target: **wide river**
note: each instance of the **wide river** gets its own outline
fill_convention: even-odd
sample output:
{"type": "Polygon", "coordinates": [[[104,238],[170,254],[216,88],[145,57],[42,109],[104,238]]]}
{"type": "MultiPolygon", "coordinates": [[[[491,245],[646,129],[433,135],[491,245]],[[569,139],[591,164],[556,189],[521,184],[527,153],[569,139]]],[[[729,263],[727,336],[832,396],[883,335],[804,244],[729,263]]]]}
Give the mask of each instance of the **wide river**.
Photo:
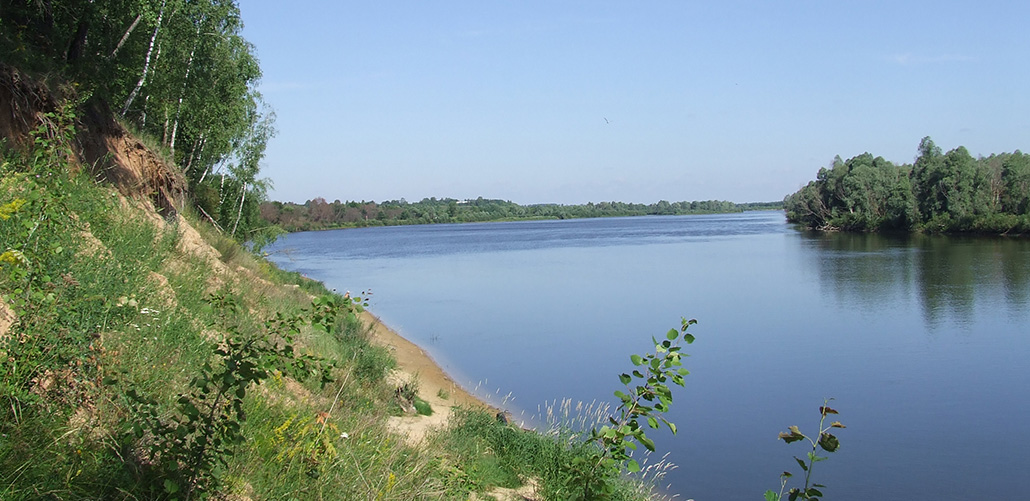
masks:
{"type": "Polygon", "coordinates": [[[777,440],[777,434],[792,424],[814,434],[824,398],[830,398],[846,428],[837,432],[842,447],[815,467],[813,476],[830,500],[1026,499],[1030,465],[1030,239],[890,236],[804,233],[787,224],[782,211],[735,214],[367,228],[289,234],[269,249],[278,264],[352,293],[371,290],[371,310],[402,335],[425,348],[447,372],[475,393],[531,420],[554,401],[613,402],[619,374],[631,369],[630,354],[652,350],[651,338],[679,326],[681,317],[696,318],[686,389],[676,387],[670,420],[678,425],[679,435],[656,434],[659,452],[678,466],[664,478],[670,492],[700,501],[760,499],[766,489],[778,490],[780,471],[802,474],[792,456],[805,457],[806,447],[777,440]]]}

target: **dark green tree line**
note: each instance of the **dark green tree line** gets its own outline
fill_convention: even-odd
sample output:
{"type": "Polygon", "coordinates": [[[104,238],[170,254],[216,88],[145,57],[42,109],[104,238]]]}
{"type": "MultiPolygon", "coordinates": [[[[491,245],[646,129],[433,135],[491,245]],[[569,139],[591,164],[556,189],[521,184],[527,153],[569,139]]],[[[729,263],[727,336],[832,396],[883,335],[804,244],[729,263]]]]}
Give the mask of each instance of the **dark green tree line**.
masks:
{"type": "Polygon", "coordinates": [[[778,209],[782,207],[780,202],[738,204],[726,201],[659,202],[651,204],[638,204],[613,201],[575,205],[544,204],[520,205],[510,201],[483,198],[460,200],[449,198],[438,199],[434,197],[415,202],[397,200],[378,203],[373,201],[347,202],[336,201],[329,203],[323,198],[317,198],[302,204],[275,201],[262,203],[260,208],[263,219],[288,231],[300,231],[340,227],[502,221],[534,219],[553,219],[661,215],[674,215],[740,212],[744,210],[778,209]]]}
{"type": "Polygon", "coordinates": [[[0,46],[8,63],[37,74],[56,74],[74,84],[80,97],[101,101],[121,117],[122,122],[158,143],[186,175],[197,206],[227,232],[245,238],[260,225],[258,206],[269,186],[257,176],[265,145],[273,133],[273,114],[266,109],[255,87],[262,74],[252,45],[243,38],[239,5],[233,0],[92,0],[86,1],[0,0],[0,46]]]}
{"type": "Polygon", "coordinates": [[[962,146],[945,153],[928,136],[919,143],[918,156],[913,165],[896,165],[882,158],[865,153],[843,162],[838,156],[829,168],[820,168],[815,180],[783,200],[788,220],[815,229],[855,231],[915,231],[938,232],[1023,233],[1030,231],[1030,158],[1019,151],[975,158],[962,146]]]}

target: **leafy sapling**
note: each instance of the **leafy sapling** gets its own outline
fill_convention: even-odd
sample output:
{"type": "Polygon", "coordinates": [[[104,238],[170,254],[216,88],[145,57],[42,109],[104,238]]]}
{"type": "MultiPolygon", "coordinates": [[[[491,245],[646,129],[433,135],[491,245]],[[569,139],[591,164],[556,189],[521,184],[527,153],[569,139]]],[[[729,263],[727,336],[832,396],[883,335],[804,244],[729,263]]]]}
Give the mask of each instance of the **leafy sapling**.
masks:
{"type": "Polygon", "coordinates": [[[616,391],[615,395],[621,402],[614,415],[608,418],[608,424],[592,430],[588,441],[598,444],[599,450],[596,455],[576,458],[573,462],[568,495],[573,499],[607,499],[612,494],[614,486],[611,482],[624,470],[633,473],[640,471],[640,465],[632,456],[631,451],[637,450],[637,442],[653,453],[655,446],[653,440],[647,436],[641,422],[646,422],[651,429],[658,429],[663,422],[675,435],[677,426],[663,417],[672,404],[672,393],[668,383],[684,386],[684,377],[690,372],[683,367],[680,341],[691,344],[696,338],[686,330],[698,321],[683,318],[679,329],[670,329],[662,341],[652,338],[655,348],[654,352],[642,356],[634,354],[630,357],[635,369],[619,376],[620,382],[626,387],[626,391],[616,391]]]}
{"type": "MultiPolygon", "coordinates": [[[[820,409],[819,433],[817,438],[810,437],[802,433],[797,426],[789,426],[788,431],[779,433],[779,438],[789,444],[798,441],[807,441],[811,446],[811,450],[807,454],[806,459],[802,459],[796,456],[794,458],[805,474],[803,487],[794,487],[786,492],[788,501],[803,500],[817,500],[823,497],[822,490],[827,486],[812,482],[811,476],[814,464],[829,458],[818,454],[819,450],[827,452],[834,452],[838,450],[840,445],[839,440],[830,431],[835,428],[842,429],[846,426],[837,420],[828,425],[824,425],[828,415],[837,415],[838,411],[828,406],[829,398],[820,409]]],[[[764,497],[766,501],[779,501],[783,499],[784,491],[789,480],[793,475],[785,470],[780,476],[781,486],[779,493],[769,490],[765,492],[764,497]]]]}

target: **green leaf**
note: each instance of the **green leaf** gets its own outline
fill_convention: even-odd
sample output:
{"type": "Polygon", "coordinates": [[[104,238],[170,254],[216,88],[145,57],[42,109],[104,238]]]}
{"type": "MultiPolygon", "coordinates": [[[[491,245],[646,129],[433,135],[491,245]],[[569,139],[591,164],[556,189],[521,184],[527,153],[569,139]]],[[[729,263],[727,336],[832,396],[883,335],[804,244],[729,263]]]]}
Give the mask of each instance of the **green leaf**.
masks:
{"type": "Polygon", "coordinates": [[[638,462],[632,459],[628,460],[628,461],[626,466],[628,471],[632,473],[640,472],[641,468],[638,462]]]}
{"type": "Polygon", "coordinates": [[[677,434],[677,428],[675,424],[675,423],[667,421],[664,422],[668,425],[668,426],[673,434],[677,434]]]}
{"type": "Polygon", "coordinates": [[[667,334],[667,339],[671,341],[672,341],[676,340],[679,334],[679,332],[675,329],[670,329],[667,334]]]}
{"type": "Polygon", "coordinates": [[[779,495],[775,492],[771,490],[767,490],[764,495],[764,499],[767,501],[779,501],[779,495]]]}
{"type": "Polygon", "coordinates": [[[648,423],[651,428],[656,429],[658,428],[658,422],[656,418],[654,417],[648,417],[648,423]]]}
{"type": "Polygon", "coordinates": [[[625,403],[629,403],[632,400],[631,397],[621,391],[616,390],[614,393],[615,396],[625,403]]]}
{"type": "Polygon", "coordinates": [[[622,383],[622,384],[627,385],[632,381],[632,378],[627,374],[622,374],[619,376],[622,383]]]}
{"type": "Polygon", "coordinates": [[[820,436],[819,443],[818,441],[820,447],[828,452],[835,452],[839,447],[839,442],[837,438],[833,435],[829,433],[824,433],[820,436]]]}
{"type": "Polygon", "coordinates": [[[798,464],[799,464],[803,471],[808,471],[808,467],[806,463],[801,459],[795,456],[794,458],[798,464]]]}
{"type": "Polygon", "coordinates": [[[694,342],[695,338],[692,334],[686,333],[684,335],[684,340],[687,344],[691,344],[694,342]]]}
{"type": "Polygon", "coordinates": [[[633,354],[632,356],[631,354],[631,359],[632,363],[636,366],[638,366],[642,365],[643,361],[642,357],[638,356],[640,355],[633,354]]]}
{"type": "Polygon", "coordinates": [[[800,431],[797,426],[790,426],[787,432],[781,432],[778,437],[783,440],[788,444],[796,441],[803,440],[805,437],[800,431]]]}
{"type": "Polygon", "coordinates": [[[167,493],[171,494],[175,494],[180,489],[177,483],[167,478],[164,482],[164,488],[167,493]]]}

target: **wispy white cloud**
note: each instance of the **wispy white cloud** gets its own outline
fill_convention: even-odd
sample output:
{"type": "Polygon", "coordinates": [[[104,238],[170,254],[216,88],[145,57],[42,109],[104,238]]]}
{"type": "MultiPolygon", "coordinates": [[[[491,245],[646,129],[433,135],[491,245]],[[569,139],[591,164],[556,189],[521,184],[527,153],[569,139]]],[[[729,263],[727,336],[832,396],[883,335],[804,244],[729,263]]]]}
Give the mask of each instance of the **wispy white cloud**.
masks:
{"type": "Polygon", "coordinates": [[[975,60],[973,57],[959,54],[944,54],[932,56],[928,56],[909,53],[897,53],[889,56],[887,59],[892,62],[901,65],[933,64],[957,62],[971,62],[975,60]]]}

